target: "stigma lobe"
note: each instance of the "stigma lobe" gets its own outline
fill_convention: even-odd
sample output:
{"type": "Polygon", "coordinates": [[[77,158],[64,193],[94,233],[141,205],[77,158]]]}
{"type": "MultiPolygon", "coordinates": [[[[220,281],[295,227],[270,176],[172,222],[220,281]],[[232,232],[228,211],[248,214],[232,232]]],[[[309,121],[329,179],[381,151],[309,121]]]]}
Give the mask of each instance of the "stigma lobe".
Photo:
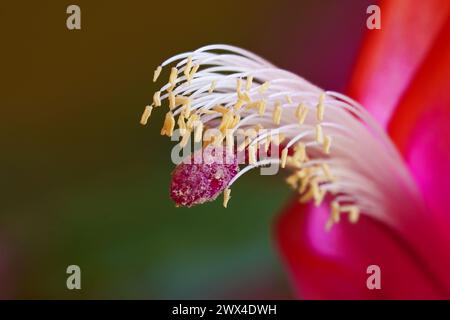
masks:
{"type": "Polygon", "coordinates": [[[170,187],[170,196],[177,206],[185,206],[189,207],[211,201],[215,200],[218,196],[227,186],[233,177],[239,172],[239,168],[237,158],[234,154],[229,154],[223,149],[209,149],[208,147],[194,153],[190,158],[177,166],[172,173],[172,179],[170,187]]]}

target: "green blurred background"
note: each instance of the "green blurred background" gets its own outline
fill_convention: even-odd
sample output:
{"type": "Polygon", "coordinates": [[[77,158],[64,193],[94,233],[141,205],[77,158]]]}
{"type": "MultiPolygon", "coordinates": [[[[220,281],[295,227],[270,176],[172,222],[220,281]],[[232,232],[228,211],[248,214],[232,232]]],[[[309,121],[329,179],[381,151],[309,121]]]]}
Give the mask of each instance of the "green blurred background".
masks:
{"type": "Polygon", "coordinates": [[[260,177],[257,172],[245,176],[233,187],[233,198],[227,210],[222,208],[221,201],[189,209],[176,209],[167,194],[172,166],[170,159],[171,142],[159,135],[163,114],[155,111],[149,127],[139,126],[140,115],[155,89],[152,79],[154,68],[168,56],[212,43],[229,43],[252,50],[278,65],[296,72],[327,89],[344,90],[365,27],[366,9],[370,2],[365,0],[279,1],[76,1],[54,1],[2,2],[0,6],[1,54],[2,74],[0,99],[2,107],[0,193],[0,298],[162,298],[292,298],[289,282],[277,253],[272,224],[276,216],[291,194],[280,177],[260,177]],[[81,7],[82,30],[72,32],[66,28],[66,7],[74,3],[81,7]],[[82,291],[66,289],[66,267],[72,264],[80,265],[82,272],[82,291]]]}

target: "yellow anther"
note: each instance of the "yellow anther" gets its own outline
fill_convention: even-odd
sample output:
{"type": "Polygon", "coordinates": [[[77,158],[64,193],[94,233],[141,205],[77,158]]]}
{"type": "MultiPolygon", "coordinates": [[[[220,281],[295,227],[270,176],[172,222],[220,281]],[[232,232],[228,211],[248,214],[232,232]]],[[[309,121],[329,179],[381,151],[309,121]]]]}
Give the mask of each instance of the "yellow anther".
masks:
{"type": "Polygon", "coordinates": [[[227,114],[229,111],[229,109],[221,105],[216,105],[218,106],[213,107],[213,110],[219,113],[223,114],[227,114]]]}
{"type": "Polygon", "coordinates": [[[315,127],[315,129],[316,135],[315,133],[316,142],[321,143],[323,142],[323,133],[322,126],[319,124],[318,123],[315,127]]]}
{"type": "Polygon", "coordinates": [[[176,103],[175,94],[174,96],[173,92],[169,92],[168,98],[169,102],[169,109],[172,110],[176,107],[176,103]]]}
{"type": "Polygon", "coordinates": [[[308,113],[309,109],[305,107],[305,108],[302,113],[300,117],[299,118],[299,124],[303,124],[304,123],[308,113]]]}
{"type": "Polygon", "coordinates": [[[259,131],[264,129],[263,125],[262,125],[259,123],[254,126],[254,127],[257,132],[259,132],[259,131]]]}
{"type": "Polygon", "coordinates": [[[305,177],[302,178],[300,187],[299,189],[299,193],[301,194],[305,192],[308,186],[311,179],[311,173],[308,171],[307,170],[305,177]]]}
{"type": "Polygon", "coordinates": [[[322,93],[319,97],[319,101],[317,107],[317,120],[319,121],[323,121],[324,113],[324,103],[325,93],[322,93]]]}
{"type": "Polygon", "coordinates": [[[190,77],[190,72],[192,65],[192,57],[189,57],[186,64],[184,71],[184,74],[187,80],[188,80],[192,79],[190,77]]]}
{"type": "MultiPolygon", "coordinates": [[[[199,116],[197,114],[193,114],[188,117],[187,116],[188,122],[187,120],[186,127],[190,130],[192,130],[193,127],[196,122],[202,123],[199,120],[199,116]]],[[[184,117],[186,118],[186,116],[184,117]]]]}
{"type": "Polygon", "coordinates": [[[192,78],[193,79],[194,76],[198,70],[200,66],[201,65],[194,65],[189,75],[189,82],[192,78]]]}
{"type": "Polygon", "coordinates": [[[198,113],[203,115],[204,114],[210,114],[208,115],[216,114],[216,112],[212,110],[206,108],[202,108],[198,110],[198,113]]]}
{"type": "Polygon", "coordinates": [[[271,84],[267,81],[263,83],[258,89],[258,90],[260,94],[264,94],[268,89],[270,85],[271,84]]]}
{"type": "Polygon", "coordinates": [[[303,179],[304,178],[310,175],[310,170],[307,166],[306,168],[304,168],[296,172],[296,173],[298,176],[298,177],[303,179]]]}
{"type": "Polygon", "coordinates": [[[203,148],[210,144],[217,146],[223,141],[224,137],[221,133],[222,132],[215,132],[217,131],[212,132],[210,131],[206,131],[206,134],[203,136],[204,142],[203,148]]]}
{"type": "Polygon", "coordinates": [[[238,123],[239,123],[241,118],[240,115],[235,115],[232,122],[231,121],[230,128],[232,128],[236,127],[238,123]]]}
{"type": "Polygon", "coordinates": [[[300,169],[302,164],[297,160],[290,156],[288,156],[287,159],[286,165],[291,167],[293,168],[300,169]]]}
{"type": "Polygon", "coordinates": [[[229,111],[224,114],[223,114],[221,123],[220,124],[218,129],[223,133],[229,128],[234,119],[233,115],[231,111],[229,111]]]}
{"type": "Polygon", "coordinates": [[[183,108],[183,112],[185,117],[188,118],[190,117],[191,111],[191,105],[192,104],[188,103],[184,105],[183,108]]]}
{"type": "Polygon", "coordinates": [[[285,168],[288,154],[288,148],[284,148],[282,151],[281,156],[281,168],[285,168]]]}
{"type": "Polygon", "coordinates": [[[192,101],[190,97],[180,96],[176,96],[175,99],[175,106],[182,105],[183,105],[183,109],[184,115],[187,119],[188,118],[190,117],[191,109],[191,105],[192,101]]]}
{"type": "Polygon", "coordinates": [[[247,103],[251,103],[251,99],[248,93],[246,92],[238,92],[237,94],[238,96],[238,100],[242,100],[242,101],[247,103]]]}
{"type": "Polygon", "coordinates": [[[162,67],[160,66],[158,66],[154,72],[153,81],[154,82],[156,82],[162,70],[162,67]]]}
{"type": "Polygon", "coordinates": [[[210,93],[211,93],[215,90],[216,86],[216,80],[213,80],[211,83],[211,85],[208,91],[210,93]]]}
{"type": "Polygon", "coordinates": [[[319,206],[322,201],[325,194],[322,190],[321,191],[318,184],[318,180],[315,178],[311,180],[310,186],[310,190],[311,190],[313,194],[314,202],[315,206],[319,206]]]}
{"type": "Polygon", "coordinates": [[[300,103],[297,108],[295,114],[298,120],[299,124],[303,124],[305,120],[308,113],[308,109],[304,103],[300,103]]]}
{"type": "Polygon", "coordinates": [[[249,91],[251,89],[253,80],[253,76],[247,76],[246,89],[246,91],[249,91]]]}
{"type": "Polygon", "coordinates": [[[296,145],[294,155],[294,159],[302,163],[306,160],[306,147],[304,143],[300,142],[296,145]]]}
{"type": "Polygon", "coordinates": [[[161,104],[160,91],[158,91],[154,93],[153,98],[153,103],[155,107],[157,107],[161,106],[161,104]]]}
{"type": "Polygon", "coordinates": [[[231,193],[231,189],[227,188],[224,190],[224,194],[223,205],[226,209],[228,204],[228,203],[231,197],[230,195],[231,193]]]}
{"type": "Polygon", "coordinates": [[[169,78],[169,83],[170,83],[172,88],[174,87],[176,82],[178,71],[176,67],[172,67],[171,70],[171,72],[169,78]]]}
{"type": "Polygon", "coordinates": [[[263,99],[259,102],[258,112],[260,116],[264,115],[266,106],[266,101],[267,100],[263,99]]]}
{"type": "Polygon", "coordinates": [[[202,122],[198,121],[197,121],[194,134],[194,142],[198,143],[202,141],[203,127],[203,126],[202,122]]]}
{"type": "Polygon", "coordinates": [[[302,103],[298,104],[298,105],[295,112],[295,116],[298,118],[300,117],[303,111],[304,108],[305,110],[305,107],[304,103],[302,103]]]}
{"type": "Polygon", "coordinates": [[[286,99],[289,104],[293,104],[293,101],[290,95],[286,95],[286,99]]]}
{"type": "Polygon", "coordinates": [[[149,105],[147,105],[144,110],[143,114],[142,114],[140,122],[142,125],[146,125],[148,120],[150,117],[152,112],[153,106],[149,105]]]}
{"type": "Polygon", "coordinates": [[[353,223],[357,223],[359,219],[360,213],[360,211],[358,207],[354,205],[352,206],[341,207],[342,211],[348,211],[348,216],[349,222],[353,223]]]}
{"type": "Polygon", "coordinates": [[[176,106],[181,105],[186,105],[191,103],[191,98],[189,97],[179,95],[175,97],[175,104],[176,106]]]}
{"type": "Polygon", "coordinates": [[[316,192],[314,197],[315,203],[314,203],[316,207],[320,206],[324,199],[325,198],[326,190],[325,190],[318,188],[317,194],[316,192]]]}
{"type": "Polygon", "coordinates": [[[276,125],[279,125],[281,120],[281,117],[282,109],[281,105],[279,101],[277,101],[275,105],[274,111],[273,114],[273,120],[276,125]]]}
{"type": "Polygon", "coordinates": [[[286,182],[294,189],[296,189],[298,188],[299,176],[295,173],[286,178],[286,182]]]}
{"type": "Polygon", "coordinates": [[[330,152],[331,143],[332,139],[331,136],[327,135],[324,137],[323,146],[323,151],[327,154],[331,153],[330,152]]]}
{"type": "Polygon", "coordinates": [[[248,110],[256,108],[259,108],[259,101],[255,101],[257,102],[252,102],[247,104],[246,107],[247,111],[248,110]]]}
{"type": "Polygon", "coordinates": [[[236,93],[237,91],[238,95],[241,93],[241,88],[242,82],[241,78],[237,78],[236,89],[236,93]]]}
{"type": "Polygon", "coordinates": [[[336,201],[332,201],[331,204],[331,213],[330,217],[334,223],[339,223],[340,219],[340,207],[338,202],[336,201]]]}
{"type": "Polygon", "coordinates": [[[245,103],[244,101],[239,99],[236,103],[233,108],[234,108],[235,111],[238,111],[245,103]]]}
{"type": "Polygon", "coordinates": [[[173,115],[172,112],[169,111],[166,115],[162,130],[161,131],[161,135],[166,135],[170,137],[172,136],[175,124],[175,120],[173,115]]]}
{"type": "MultiPolygon", "coordinates": [[[[313,199],[315,194],[312,186],[311,185],[307,192],[302,195],[299,200],[300,203],[306,203],[313,199]]],[[[303,187],[304,183],[302,180],[302,184],[301,187],[303,187]]]]}

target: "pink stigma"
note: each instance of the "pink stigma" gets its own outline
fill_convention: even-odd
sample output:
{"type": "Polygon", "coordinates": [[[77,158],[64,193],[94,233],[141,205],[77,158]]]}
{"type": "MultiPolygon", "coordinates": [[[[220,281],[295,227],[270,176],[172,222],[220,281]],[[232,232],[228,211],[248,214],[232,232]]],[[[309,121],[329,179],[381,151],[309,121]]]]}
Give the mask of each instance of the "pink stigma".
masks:
{"type": "Polygon", "coordinates": [[[239,171],[239,167],[237,163],[237,159],[234,155],[230,155],[223,151],[224,157],[215,157],[214,152],[210,153],[204,151],[210,149],[208,148],[200,150],[190,157],[190,163],[182,163],[177,166],[172,173],[172,179],[170,189],[170,195],[177,206],[185,206],[189,207],[211,201],[215,200],[220,193],[225,189],[230,181],[239,171]],[[201,161],[203,153],[203,161],[201,161]]]}

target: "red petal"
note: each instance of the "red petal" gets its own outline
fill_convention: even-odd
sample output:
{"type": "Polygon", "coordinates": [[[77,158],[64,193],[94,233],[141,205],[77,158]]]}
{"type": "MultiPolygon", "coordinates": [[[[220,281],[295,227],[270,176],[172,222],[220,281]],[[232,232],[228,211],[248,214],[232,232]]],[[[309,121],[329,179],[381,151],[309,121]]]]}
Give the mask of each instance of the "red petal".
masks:
{"type": "Polygon", "coordinates": [[[295,288],[299,297],[307,299],[428,299],[445,297],[435,280],[429,277],[417,259],[395,234],[385,226],[365,216],[362,217],[356,226],[343,221],[334,226],[330,232],[324,232],[325,221],[328,217],[328,210],[324,208],[302,207],[295,201],[278,220],[276,232],[278,237],[279,249],[287,265],[295,288]],[[369,290],[366,285],[367,277],[367,267],[373,264],[378,265],[381,269],[381,290],[369,290]]]}
{"type": "Polygon", "coordinates": [[[432,210],[428,214],[428,223],[423,214],[417,213],[419,222],[405,227],[414,246],[409,246],[398,234],[365,216],[355,227],[342,222],[329,233],[323,231],[326,215],[322,210],[305,210],[295,203],[280,218],[277,228],[278,243],[300,296],[308,298],[445,298],[450,284],[450,276],[446,274],[450,266],[445,254],[450,243],[450,231],[444,232],[450,226],[449,219],[450,198],[446,194],[450,188],[450,138],[449,122],[450,90],[444,91],[450,80],[450,64],[448,35],[450,30],[446,20],[450,6],[450,1],[391,1],[382,3],[382,31],[369,31],[350,88],[351,95],[361,102],[386,126],[402,94],[409,88],[390,126],[393,137],[406,156],[432,210]],[[369,264],[379,264],[382,270],[382,290],[369,291],[365,286],[368,275],[364,272],[369,264]],[[442,236],[443,241],[436,241],[432,235],[435,231],[437,239],[442,236]],[[426,236],[415,235],[421,228],[426,236]],[[437,42],[432,52],[428,50],[435,41],[437,42]],[[412,77],[417,71],[417,78],[413,82],[412,77]],[[440,29],[444,29],[437,40],[440,29]],[[435,221],[442,222],[440,228],[435,221]],[[416,255],[420,250],[421,258],[416,255]]]}
{"type": "MultiPolygon", "coordinates": [[[[450,18],[449,18],[432,50],[417,73],[415,78],[404,95],[389,126],[390,134],[403,154],[421,190],[429,209],[428,219],[436,225],[436,233],[442,234],[444,244],[450,244],[450,199],[449,195],[450,185],[450,63],[450,18]]],[[[444,271],[450,269],[450,260],[445,258],[449,256],[448,252],[438,259],[442,268],[441,272],[447,286],[450,287],[450,275],[444,271]]]]}
{"type": "Polygon", "coordinates": [[[357,61],[349,88],[349,94],[367,108],[383,126],[386,126],[397,104],[398,100],[410,82],[415,72],[420,65],[445,21],[450,9],[450,0],[397,0],[393,1],[381,1],[381,30],[368,30],[357,61]]]}

